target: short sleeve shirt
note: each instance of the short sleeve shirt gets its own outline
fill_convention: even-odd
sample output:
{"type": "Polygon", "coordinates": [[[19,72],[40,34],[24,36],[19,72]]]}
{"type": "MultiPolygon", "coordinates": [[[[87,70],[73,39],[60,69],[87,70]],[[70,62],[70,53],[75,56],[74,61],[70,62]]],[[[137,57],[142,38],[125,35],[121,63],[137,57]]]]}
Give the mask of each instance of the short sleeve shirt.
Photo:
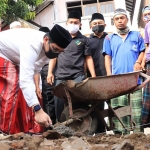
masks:
{"type": "Polygon", "coordinates": [[[84,68],[85,56],[87,55],[91,55],[91,52],[89,46],[89,42],[88,38],[84,36],[79,32],[78,32],[77,36],[73,38],[70,44],[65,48],[64,52],[60,53],[57,59],[57,63],[55,73],[55,78],[58,79],[66,79],[64,80],[70,79],[74,79],[78,77],[79,76],[84,74],[84,68]]]}
{"type": "MultiPolygon", "coordinates": [[[[96,72],[96,76],[102,76],[106,75],[106,73],[104,61],[104,56],[102,54],[103,48],[103,44],[105,37],[105,36],[108,34],[104,32],[102,36],[99,38],[93,34],[90,35],[89,39],[90,43],[90,47],[93,60],[94,64],[95,72],[96,72]]],[[[90,75],[89,71],[88,73],[88,77],[90,75]]]]}
{"type": "MultiPolygon", "coordinates": [[[[145,44],[146,44],[150,43],[150,21],[146,24],[145,29],[145,44]]],[[[147,54],[146,52],[146,60],[147,62],[150,61],[150,44],[149,47],[147,54]]]]}
{"type": "Polygon", "coordinates": [[[134,68],[134,64],[138,58],[139,54],[145,49],[144,41],[140,33],[136,31],[130,31],[127,36],[125,40],[123,42],[123,40],[119,35],[115,34],[111,34],[107,36],[106,37],[104,41],[103,50],[103,54],[107,54],[107,55],[111,56],[112,60],[112,74],[118,74],[132,72],[134,68]]]}

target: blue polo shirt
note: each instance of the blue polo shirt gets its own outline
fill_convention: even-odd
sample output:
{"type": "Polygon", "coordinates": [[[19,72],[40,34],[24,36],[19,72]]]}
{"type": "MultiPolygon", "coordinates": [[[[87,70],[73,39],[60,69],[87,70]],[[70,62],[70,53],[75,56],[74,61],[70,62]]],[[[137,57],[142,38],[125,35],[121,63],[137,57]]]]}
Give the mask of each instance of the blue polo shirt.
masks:
{"type": "Polygon", "coordinates": [[[145,49],[144,41],[140,33],[136,31],[130,31],[127,36],[126,39],[123,40],[120,36],[114,33],[114,34],[107,35],[105,38],[103,46],[103,55],[108,55],[112,57],[112,74],[119,74],[124,73],[133,72],[134,66],[135,63],[139,56],[140,52],[144,51],[145,49]]]}

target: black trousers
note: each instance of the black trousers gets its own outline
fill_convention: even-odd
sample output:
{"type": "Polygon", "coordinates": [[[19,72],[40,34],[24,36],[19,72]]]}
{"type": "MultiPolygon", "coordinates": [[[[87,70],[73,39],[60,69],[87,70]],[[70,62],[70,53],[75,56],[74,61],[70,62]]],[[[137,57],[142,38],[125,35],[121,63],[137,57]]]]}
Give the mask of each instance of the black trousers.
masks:
{"type": "MultiPolygon", "coordinates": [[[[64,108],[64,101],[61,99],[55,96],[54,96],[55,110],[56,118],[57,122],[60,122],[60,117],[62,112],[64,108]]],[[[85,79],[85,76],[83,75],[80,76],[74,79],[75,82],[80,82],[85,79]]],[[[61,83],[67,80],[55,80],[55,86],[56,86],[61,83]]]]}
{"type": "Polygon", "coordinates": [[[52,86],[51,85],[47,83],[47,78],[48,68],[48,64],[44,66],[41,71],[42,88],[42,90],[43,104],[43,108],[46,113],[50,116],[53,123],[54,125],[56,120],[55,114],[54,99],[53,95],[51,94],[52,90],[52,86]]]}

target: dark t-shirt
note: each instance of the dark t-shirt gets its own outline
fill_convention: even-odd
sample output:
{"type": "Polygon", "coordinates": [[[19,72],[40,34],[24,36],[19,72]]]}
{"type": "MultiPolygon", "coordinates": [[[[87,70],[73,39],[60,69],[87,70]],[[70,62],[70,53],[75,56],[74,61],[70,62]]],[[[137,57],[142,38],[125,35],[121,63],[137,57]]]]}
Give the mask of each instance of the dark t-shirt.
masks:
{"type": "MultiPolygon", "coordinates": [[[[103,32],[105,33],[99,38],[93,34],[90,35],[89,39],[90,43],[90,47],[92,56],[94,63],[95,70],[96,74],[96,76],[102,76],[106,75],[106,73],[104,61],[104,56],[102,55],[103,47],[103,43],[104,39],[107,34],[108,33],[103,32]]],[[[90,76],[89,71],[87,72],[88,76],[90,76]]]]}
{"type": "Polygon", "coordinates": [[[67,80],[70,79],[74,79],[81,75],[84,75],[84,68],[85,56],[87,55],[91,55],[91,52],[89,48],[89,39],[81,34],[82,33],[78,32],[77,36],[73,38],[70,44],[69,44],[67,48],[65,48],[64,52],[60,53],[57,59],[57,63],[56,67],[55,76],[56,79],[63,79],[67,80]]]}

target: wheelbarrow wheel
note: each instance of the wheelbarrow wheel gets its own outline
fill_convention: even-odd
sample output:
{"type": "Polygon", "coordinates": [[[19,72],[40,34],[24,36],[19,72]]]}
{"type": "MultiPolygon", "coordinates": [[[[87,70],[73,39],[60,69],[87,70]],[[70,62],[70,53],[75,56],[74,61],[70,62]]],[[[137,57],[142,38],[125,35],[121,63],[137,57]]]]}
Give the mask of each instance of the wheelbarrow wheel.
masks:
{"type": "MultiPolygon", "coordinates": [[[[82,133],[86,135],[90,135],[94,134],[97,128],[98,123],[98,119],[97,119],[95,114],[94,113],[93,111],[89,116],[87,116],[81,119],[78,119],[78,116],[80,116],[87,112],[88,111],[90,107],[86,106],[81,106],[81,103],[80,106],[74,105],[73,108],[73,112],[74,116],[76,119],[74,122],[68,125],[70,128],[76,132],[78,132],[82,133]]],[[[69,110],[67,105],[63,111],[60,118],[60,122],[63,122],[68,120],[69,118],[69,110]]]]}

